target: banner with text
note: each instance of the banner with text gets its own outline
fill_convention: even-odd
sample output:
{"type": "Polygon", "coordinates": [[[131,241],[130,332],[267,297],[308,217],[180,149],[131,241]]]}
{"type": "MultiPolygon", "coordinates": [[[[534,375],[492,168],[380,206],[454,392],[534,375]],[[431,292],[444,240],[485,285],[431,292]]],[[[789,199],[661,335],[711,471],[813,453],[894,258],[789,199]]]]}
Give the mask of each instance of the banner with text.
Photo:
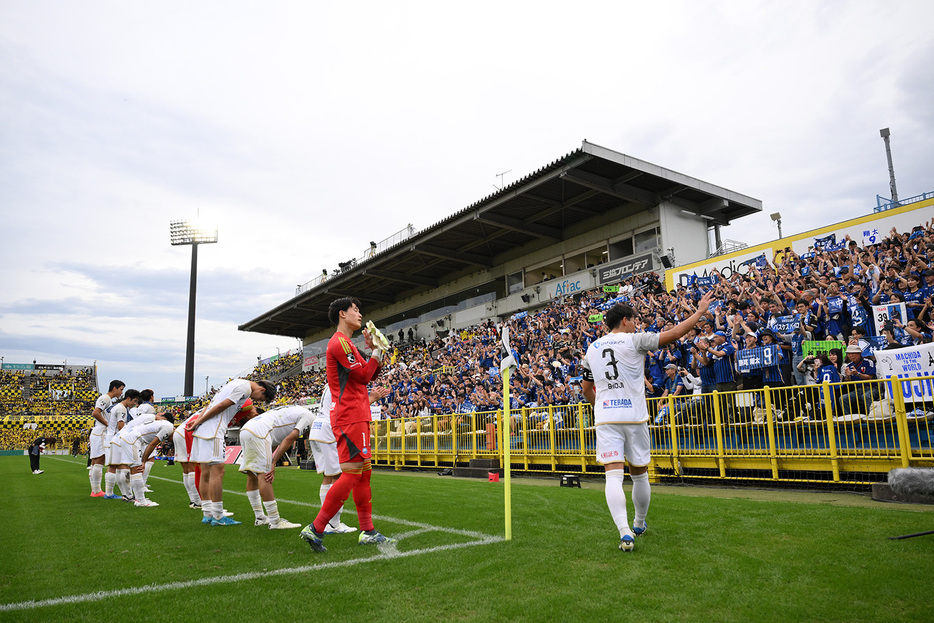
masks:
{"type": "MultiPolygon", "coordinates": [[[[893,375],[903,380],[901,384],[902,393],[906,402],[923,402],[934,401],[934,387],[932,387],[932,375],[934,375],[934,344],[924,344],[916,346],[876,352],[877,366],[877,376],[884,378],[889,378],[893,375]]],[[[891,382],[886,382],[887,396],[890,400],[893,396],[891,382]]]]}

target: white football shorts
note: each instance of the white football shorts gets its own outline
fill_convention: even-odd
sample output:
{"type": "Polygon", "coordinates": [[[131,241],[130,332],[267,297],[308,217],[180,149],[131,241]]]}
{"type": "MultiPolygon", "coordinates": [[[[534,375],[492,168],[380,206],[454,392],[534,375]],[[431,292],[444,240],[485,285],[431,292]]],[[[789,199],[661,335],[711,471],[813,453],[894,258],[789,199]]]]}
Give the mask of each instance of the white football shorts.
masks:
{"type": "Polygon", "coordinates": [[[175,428],[172,438],[175,452],[174,457],[175,461],[184,463],[190,461],[185,438],[185,434],[184,423],[175,428]]]}
{"type": "Polygon", "coordinates": [[[103,445],[104,433],[96,434],[92,432],[90,435],[89,444],[89,452],[90,458],[94,459],[102,456],[105,454],[103,445]]]}
{"type": "Polygon", "coordinates": [[[264,474],[269,472],[272,468],[271,459],[273,454],[269,435],[265,438],[261,438],[253,434],[250,430],[242,429],[240,432],[240,441],[242,448],[242,453],[238,463],[240,464],[239,471],[244,472],[251,472],[255,474],[264,474]]]}
{"type": "Polygon", "coordinates": [[[619,423],[609,424],[601,424],[596,427],[596,461],[603,464],[626,461],[631,467],[641,467],[648,466],[651,460],[650,445],[650,437],[647,423],[624,424],[619,423]]]}
{"type": "Polygon", "coordinates": [[[223,436],[206,439],[195,436],[193,438],[192,449],[189,458],[189,462],[197,463],[220,464],[225,463],[225,451],[226,445],[223,436]]]}
{"type": "Polygon", "coordinates": [[[335,476],[340,474],[341,472],[336,443],[329,443],[313,440],[309,440],[317,473],[329,476],[335,476]]]}

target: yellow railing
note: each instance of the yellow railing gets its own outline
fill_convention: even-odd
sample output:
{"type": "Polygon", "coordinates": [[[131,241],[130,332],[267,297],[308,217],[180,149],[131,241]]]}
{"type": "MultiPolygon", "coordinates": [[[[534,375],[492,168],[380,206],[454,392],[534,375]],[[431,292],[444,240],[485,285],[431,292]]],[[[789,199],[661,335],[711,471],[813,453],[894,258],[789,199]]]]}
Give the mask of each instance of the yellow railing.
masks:
{"type": "MultiPolygon", "coordinates": [[[[877,380],[718,393],[649,400],[653,463],[649,473],[656,479],[671,477],[807,482],[841,482],[863,485],[880,480],[877,475],[897,466],[934,465],[934,424],[920,403],[904,402],[910,383],[877,380]]],[[[502,458],[498,429],[502,411],[373,422],[373,457],[376,464],[400,467],[437,467],[467,464],[471,458],[502,458]]],[[[509,430],[512,468],[530,472],[601,472],[595,460],[595,430],[589,404],[520,409],[512,414],[509,430]]],[[[930,383],[929,376],[911,383],[930,383]]]]}

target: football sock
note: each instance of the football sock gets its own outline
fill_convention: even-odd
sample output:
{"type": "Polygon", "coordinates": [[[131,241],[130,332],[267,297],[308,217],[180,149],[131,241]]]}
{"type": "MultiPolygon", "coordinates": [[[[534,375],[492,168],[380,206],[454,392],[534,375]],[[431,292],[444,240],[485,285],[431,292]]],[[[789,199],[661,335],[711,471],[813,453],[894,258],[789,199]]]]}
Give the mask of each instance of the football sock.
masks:
{"type": "Polygon", "coordinates": [[[370,482],[372,472],[370,462],[365,462],[360,480],[353,490],[353,495],[354,501],[357,511],[358,519],[361,531],[369,531],[374,529],[372,518],[372,498],[370,482]]]}
{"type": "Polygon", "coordinates": [[[195,476],[193,472],[189,473],[183,475],[183,483],[190,499],[191,503],[200,504],[202,501],[195,485],[195,476]]]}
{"type": "Polygon", "coordinates": [[[213,517],[218,520],[223,519],[224,515],[223,514],[223,505],[222,501],[212,501],[213,509],[213,517]]]}
{"type": "Polygon", "coordinates": [[[204,517],[209,519],[213,518],[213,502],[210,500],[202,498],[202,503],[201,507],[204,517]]]}
{"type": "Polygon", "coordinates": [[[142,475],[144,484],[144,486],[147,486],[149,476],[154,463],[153,461],[147,461],[144,467],[144,470],[142,475]]]}
{"type": "Polygon", "coordinates": [[[108,471],[104,475],[105,487],[105,491],[106,495],[112,495],[116,478],[116,474],[108,471]]]}
{"type": "Polygon", "coordinates": [[[277,523],[280,519],[278,511],[277,502],[274,500],[264,502],[266,514],[269,518],[271,523],[277,523]]]}
{"type": "Polygon", "coordinates": [[[605,495],[608,507],[614,522],[618,528],[620,537],[631,534],[631,530],[628,524],[628,517],[625,492],[623,488],[624,470],[620,469],[612,470],[606,472],[606,476],[605,495]]]}
{"type": "Polygon", "coordinates": [[[97,493],[101,492],[101,481],[103,466],[99,464],[93,464],[90,469],[89,476],[92,492],[93,493],[97,493]]]}
{"type": "MultiPolygon", "coordinates": [[[[339,527],[341,514],[344,506],[340,506],[335,515],[331,519],[328,524],[330,526],[334,528],[339,527]]],[[[327,492],[331,488],[331,484],[326,485],[322,484],[319,490],[319,495],[321,503],[323,507],[327,492]]]]}
{"type": "Polygon", "coordinates": [[[130,474],[130,484],[131,486],[137,501],[141,501],[145,500],[145,494],[142,474],[130,474]]]}
{"type": "Polygon", "coordinates": [[[641,527],[645,527],[645,521],[649,507],[651,498],[651,489],[647,472],[639,475],[631,475],[633,483],[631,493],[635,512],[634,525],[641,527]]]}
{"type": "Polygon", "coordinates": [[[258,490],[246,491],[247,497],[257,519],[261,519],[264,515],[260,492],[258,490]]]}
{"type": "Polygon", "coordinates": [[[313,523],[314,530],[318,533],[323,533],[329,521],[343,505],[349,496],[354,487],[359,481],[361,477],[361,470],[349,470],[342,473],[336,482],[332,484],[327,494],[325,501],[320,510],[313,523]]]}
{"type": "Polygon", "coordinates": [[[130,481],[130,473],[129,469],[119,469],[117,472],[117,479],[116,481],[122,495],[131,495],[133,492],[130,481]]]}

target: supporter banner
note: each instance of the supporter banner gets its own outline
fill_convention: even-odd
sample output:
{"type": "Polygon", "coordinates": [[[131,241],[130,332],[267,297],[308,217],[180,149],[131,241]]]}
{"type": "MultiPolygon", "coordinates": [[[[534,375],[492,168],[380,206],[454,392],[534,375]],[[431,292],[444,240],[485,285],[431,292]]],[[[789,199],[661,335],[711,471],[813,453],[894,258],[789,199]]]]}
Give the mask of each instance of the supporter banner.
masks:
{"type": "Polygon", "coordinates": [[[887,338],[883,335],[878,335],[874,336],[869,336],[865,338],[868,343],[868,346],[864,347],[862,354],[865,357],[874,357],[877,351],[884,350],[888,345],[887,338]]]}
{"type": "Polygon", "coordinates": [[[316,355],[310,355],[303,358],[302,371],[306,372],[315,368],[319,363],[319,357],[316,355]]]}
{"type": "Polygon", "coordinates": [[[34,370],[34,364],[9,364],[5,363],[1,365],[3,370],[34,370]]]}
{"type": "Polygon", "coordinates": [[[33,369],[40,370],[49,370],[64,371],[64,364],[35,364],[33,369]]]}
{"type": "Polygon", "coordinates": [[[603,292],[606,293],[615,293],[619,292],[620,288],[621,287],[617,284],[618,285],[607,285],[603,286],[603,292]]]}
{"type": "Polygon", "coordinates": [[[862,231],[862,246],[866,246],[870,245],[877,244],[882,240],[882,236],[877,228],[864,228],[862,231]]]}
{"type": "Polygon", "coordinates": [[[872,305],[873,319],[876,334],[881,334],[886,323],[891,320],[897,319],[904,323],[907,317],[906,303],[902,302],[884,305],[872,305]]]}
{"type": "MultiPolygon", "coordinates": [[[[881,351],[876,354],[877,364],[877,376],[887,378],[894,376],[905,380],[901,381],[901,390],[906,402],[925,402],[934,400],[934,382],[931,378],[934,373],[934,344],[924,344],[897,349],[881,351]]],[[[891,399],[893,395],[891,382],[886,382],[887,397],[891,399]]]]}
{"type": "Polygon", "coordinates": [[[844,302],[842,297],[832,297],[827,299],[828,313],[832,315],[842,313],[843,307],[843,302],[844,302]]]}
{"type": "Polygon", "coordinates": [[[697,277],[696,274],[693,280],[693,285],[697,287],[709,288],[717,284],[719,280],[716,275],[712,275],[704,277],[697,277]]]}
{"type": "Polygon", "coordinates": [[[774,332],[784,334],[791,333],[799,329],[801,322],[800,314],[794,314],[792,315],[775,317],[775,323],[770,327],[774,332]]]}
{"type": "Polygon", "coordinates": [[[743,373],[776,365],[779,360],[779,345],[769,345],[748,349],[743,349],[736,352],[736,366],[739,371],[743,373]]]}
{"type": "Polygon", "coordinates": [[[842,342],[838,341],[814,340],[811,340],[802,342],[802,354],[806,357],[819,353],[829,352],[832,348],[839,348],[843,351],[847,346],[842,342]]]}
{"type": "Polygon", "coordinates": [[[592,323],[595,323],[602,322],[603,318],[603,314],[593,314],[588,317],[588,321],[592,323]]]}
{"type": "Polygon", "coordinates": [[[511,315],[511,319],[516,320],[520,320],[529,316],[527,311],[523,311],[517,313],[512,316],[511,315]]]}
{"type": "Polygon", "coordinates": [[[653,258],[651,253],[647,253],[639,256],[632,256],[598,267],[597,282],[598,285],[621,281],[629,277],[653,270],[654,268],[653,258]]]}

